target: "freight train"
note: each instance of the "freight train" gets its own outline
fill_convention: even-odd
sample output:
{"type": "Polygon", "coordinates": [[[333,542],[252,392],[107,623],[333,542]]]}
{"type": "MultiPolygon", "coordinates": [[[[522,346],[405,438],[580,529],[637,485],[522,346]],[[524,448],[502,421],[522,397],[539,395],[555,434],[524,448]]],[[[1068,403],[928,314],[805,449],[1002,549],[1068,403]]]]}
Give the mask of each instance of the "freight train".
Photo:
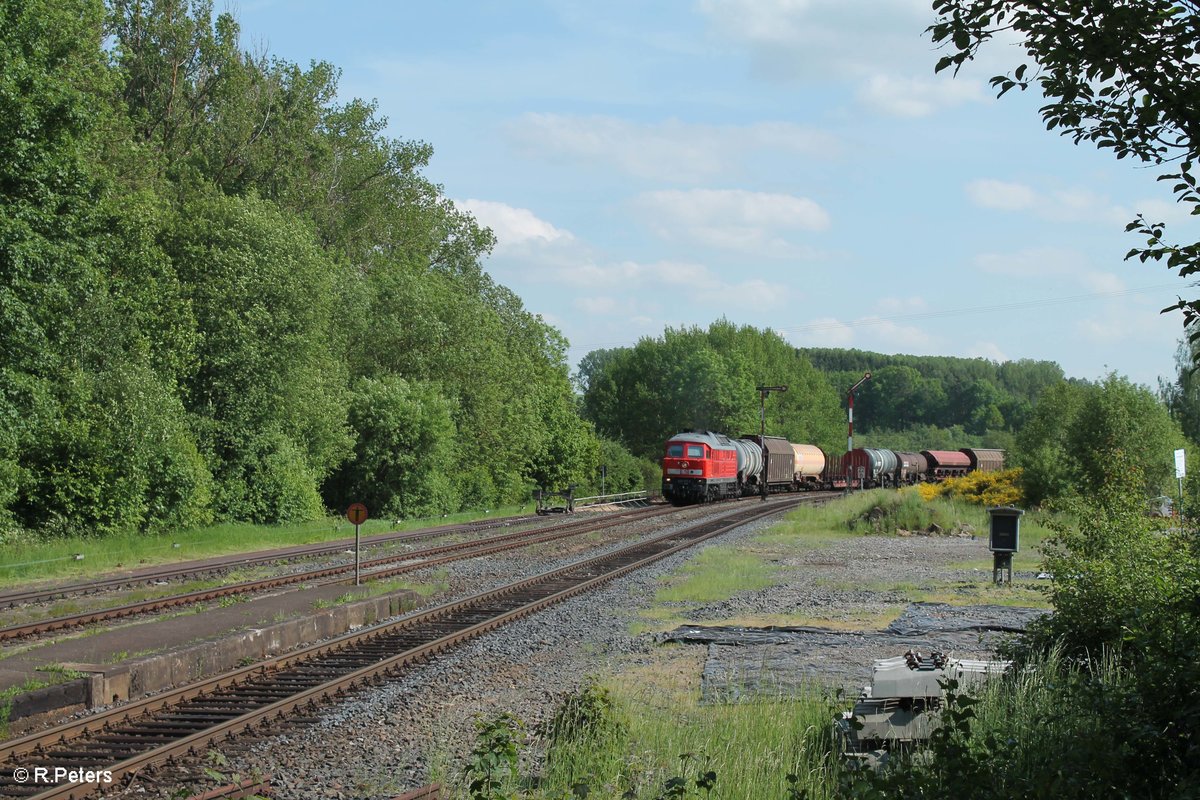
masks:
{"type": "Polygon", "coordinates": [[[839,456],[830,455],[815,445],[792,443],[781,437],[749,435],[736,439],[710,431],[689,431],[678,434],[667,441],[662,464],[662,491],[664,498],[677,505],[761,494],[765,485],[767,493],[804,490],[895,487],[960,476],[976,470],[995,471],[1003,469],[1005,451],[993,449],[927,450],[916,453],[859,447],[839,456]]]}

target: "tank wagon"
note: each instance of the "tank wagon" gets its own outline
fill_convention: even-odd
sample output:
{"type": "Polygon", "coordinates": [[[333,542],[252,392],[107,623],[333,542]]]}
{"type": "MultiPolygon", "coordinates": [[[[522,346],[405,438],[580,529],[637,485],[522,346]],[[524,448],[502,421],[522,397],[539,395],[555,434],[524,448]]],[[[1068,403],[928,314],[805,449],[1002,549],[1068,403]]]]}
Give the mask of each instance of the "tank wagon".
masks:
{"type": "Polygon", "coordinates": [[[996,471],[1004,468],[1004,451],[995,449],[929,450],[918,452],[903,452],[873,448],[858,448],[842,454],[827,453],[816,445],[792,443],[781,437],[750,435],[735,439],[710,431],[686,431],[667,440],[663,460],[663,497],[679,505],[762,493],[764,481],[767,492],[897,487],[964,475],[972,471],[996,471]]]}
{"type": "Polygon", "coordinates": [[[794,465],[794,482],[798,488],[815,488],[821,481],[821,476],[825,472],[827,457],[824,451],[816,445],[798,444],[791,444],[795,456],[794,465]]]}
{"type": "Polygon", "coordinates": [[[862,488],[870,488],[889,487],[895,485],[898,462],[897,456],[893,451],[870,448],[857,448],[847,453],[846,461],[853,471],[852,477],[857,483],[860,467],[862,471],[862,488]]]}

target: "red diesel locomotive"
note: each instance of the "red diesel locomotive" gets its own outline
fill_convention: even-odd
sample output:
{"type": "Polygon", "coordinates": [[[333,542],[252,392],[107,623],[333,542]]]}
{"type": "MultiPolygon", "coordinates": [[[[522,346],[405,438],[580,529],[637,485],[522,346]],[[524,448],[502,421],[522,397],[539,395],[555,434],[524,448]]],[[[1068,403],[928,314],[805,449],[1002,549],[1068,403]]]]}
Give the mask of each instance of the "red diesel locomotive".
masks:
{"type": "Polygon", "coordinates": [[[670,502],[679,504],[714,500],[738,496],[740,492],[738,481],[738,450],[727,436],[711,432],[684,432],[673,437],[667,442],[663,462],[663,496],[670,502]]]}

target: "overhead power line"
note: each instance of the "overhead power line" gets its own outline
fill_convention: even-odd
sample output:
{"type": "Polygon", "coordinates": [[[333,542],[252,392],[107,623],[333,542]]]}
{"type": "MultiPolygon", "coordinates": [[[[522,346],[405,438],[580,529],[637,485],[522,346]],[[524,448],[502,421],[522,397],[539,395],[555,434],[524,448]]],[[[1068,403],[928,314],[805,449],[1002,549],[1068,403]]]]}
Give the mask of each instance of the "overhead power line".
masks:
{"type": "MultiPolygon", "coordinates": [[[[791,333],[806,333],[840,329],[865,327],[899,321],[913,321],[1044,307],[1098,299],[1115,298],[1159,290],[1181,288],[1180,282],[1169,283],[1104,292],[1098,292],[1051,298],[1035,299],[999,304],[927,311],[917,311],[867,317],[846,321],[833,320],[796,326],[772,327],[773,330],[791,333]]],[[[629,346],[629,340],[623,341],[570,346],[569,351],[590,351],[602,348],[629,346]]]]}
{"type": "Polygon", "coordinates": [[[839,329],[843,327],[861,327],[897,321],[909,321],[1043,307],[1101,298],[1113,298],[1162,289],[1179,287],[1179,283],[1173,283],[1106,292],[1091,293],[1054,298],[1046,298],[991,305],[929,311],[906,312],[889,315],[867,317],[845,322],[837,320],[798,326],[778,327],[773,330],[801,333],[816,331],[839,329]]]}

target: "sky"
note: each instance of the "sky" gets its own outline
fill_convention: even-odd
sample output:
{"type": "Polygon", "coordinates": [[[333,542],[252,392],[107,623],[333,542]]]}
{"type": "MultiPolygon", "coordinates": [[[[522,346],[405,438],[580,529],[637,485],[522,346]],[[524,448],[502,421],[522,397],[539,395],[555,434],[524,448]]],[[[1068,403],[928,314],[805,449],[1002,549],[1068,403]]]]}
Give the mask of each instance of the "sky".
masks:
{"type": "Polygon", "coordinates": [[[717,318],[774,330],[795,346],[848,347],[887,353],[1057,361],[1069,376],[1096,379],[1112,371],[1153,387],[1159,376],[1172,377],[1183,317],[1160,309],[1200,292],[1163,266],[1123,260],[1143,240],[1123,229],[1138,213],[1167,224],[1171,241],[1200,240],[1154,168],[1122,160],[1044,129],[1034,91],[996,98],[987,80],[1022,63],[1013,41],[997,41],[956,76],[933,73],[939,56],[924,30],[935,20],[928,0],[751,0],[390,2],[293,0],[216,1],[242,24],[242,47],[301,64],[326,60],[341,69],[339,99],[375,99],[391,138],[429,142],[435,151],[425,175],[498,237],[484,269],[568,338],[571,366],[593,349],[627,346],[670,327],[707,326],[717,318]]]}

